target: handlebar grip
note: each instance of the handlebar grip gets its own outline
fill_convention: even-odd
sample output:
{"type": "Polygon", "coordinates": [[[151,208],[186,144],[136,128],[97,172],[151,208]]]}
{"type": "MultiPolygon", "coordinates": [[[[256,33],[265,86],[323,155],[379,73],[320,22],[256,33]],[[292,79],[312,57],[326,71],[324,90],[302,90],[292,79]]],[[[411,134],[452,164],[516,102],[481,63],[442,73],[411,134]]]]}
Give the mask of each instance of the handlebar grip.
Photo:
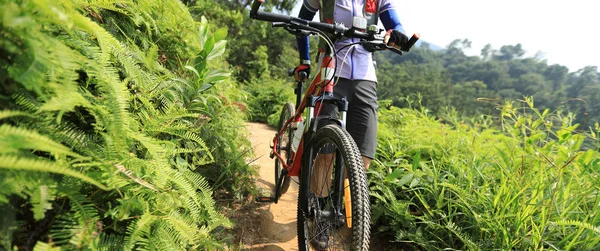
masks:
{"type": "Polygon", "coordinates": [[[420,38],[420,34],[419,33],[415,33],[409,40],[406,45],[406,51],[409,51],[419,39],[420,38]]]}
{"type": "Polygon", "coordinates": [[[294,76],[295,69],[291,69],[289,70],[288,71],[288,76],[294,76]]]}
{"type": "Polygon", "coordinates": [[[258,10],[260,6],[264,1],[265,0],[254,0],[254,1],[251,8],[250,15],[251,18],[255,18],[257,14],[258,10]]]}

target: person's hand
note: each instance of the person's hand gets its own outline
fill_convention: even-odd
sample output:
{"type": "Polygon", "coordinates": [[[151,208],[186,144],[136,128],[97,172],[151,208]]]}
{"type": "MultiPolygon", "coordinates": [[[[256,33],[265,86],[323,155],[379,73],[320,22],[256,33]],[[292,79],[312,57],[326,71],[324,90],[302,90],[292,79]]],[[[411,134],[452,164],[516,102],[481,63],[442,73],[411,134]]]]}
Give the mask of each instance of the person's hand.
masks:
{"type": "Polygon", "coordinates": [[[409,48],[406,48],[407,42],[408,44],[409,39],[406,35],[401,32],[397,30],[388,30],[384,38],[384,43],[385,43],[389,46],[395,47],[401,50],[405,51],[409,48]]]}
{"type": "Polygon", "coordinates": [[[309,77],[311,69],[310,64],[301,64],[294,69],[294,77],[296,81],[303,81],[307,79],[309,77]],[[299,75],[302,72],[306,73],[303,77],[299,75]]]}

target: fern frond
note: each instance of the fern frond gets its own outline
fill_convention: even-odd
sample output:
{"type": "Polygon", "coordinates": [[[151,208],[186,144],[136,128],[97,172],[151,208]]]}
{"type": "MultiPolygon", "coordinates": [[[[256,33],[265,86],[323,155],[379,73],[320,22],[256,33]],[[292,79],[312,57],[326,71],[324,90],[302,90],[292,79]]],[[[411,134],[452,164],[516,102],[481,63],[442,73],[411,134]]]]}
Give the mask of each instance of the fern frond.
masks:
{"type": "Polygon", "coordinates": [[[466,249],[470,250],[477,249],[477,245],[472,241],[466,233],[464,233],[463,229],[458,226],[453,222],[452,223],[451,221],[447,223],[445,227],[463,242],[466,247],[466,249]]]}
{"type": "Polygon", "coordinates": [[[183,245],[183,243],[180,239],[182,232],[178,232],[178,231],[165,224],[159,226],[158,231],[157,229],[156,234],[157,242],[156,240],[158,250],[187,250],[186,245],[183,245]]]}
{"type": "Polygon", "coordinates": [[[197,241],[197,234],[198,228],[196,224],[194,223],[192,219],[187,219],[176,211],[172,211],[165,219],[166,223],[173,229],[177,231],[174,232],[178,232],[179,238],[183,240],[187,243],[194,245],[197,241]]]}
{"type": "Polygon", "coordinates": [[[559,226],[573,226],[589,230],[595,232],[595,233],[600,235],[600,227],[596,226],[593,225],[587,222],[583,222],[576,220],[559,220],[552,223],[559,226]]]}
{"type": "Polygon", "coordinates": [[[118,234],[108,234],[104,232],[101,235],[99,244],[98,245],[98,249],[104,251],[114,251],[121,250],[123,249],[124,241],[124,235],[118,234]]]}
{"type": "Polygon", "coordinates": [[[87,134],[75,126],[71,124],[64,122],[59,125],[50,125],[47,127],[51,132],[55,140],[62,142],[67,145],[72,149],[77,150],[81,153],[86,155],[90,155],[94,156],[98,153],[98,149],[104,147],[98,145],[98,139],[96,135],[87,134]]]}
{"type": "Polygon", "coordinates": [[[191,153],[195,153],[204,151],[204,150],[199,148],[195,149],[181,148],[175,148],[168,151],[168,155],[171,156],[180,154],[191,153]]]}
{"type": "Polygon", "coordinates": [[[56,185],[42,185],[35,189],[31,195],[31,203],[33,206],[32,210],[34,213],[34,219],[39,220],[45,217],[45,211],[52,209],[52,205],[51,201],[55,199],[56,193],[56,185]]]}
{"type": "Polygon", "coordinates": [[[59,251],[62,249],[59,247],[54,247],[52,246],[54,245],[39,241],[38,241],[33,249],[33,251],[59,251]]]}
{"type": "Polygon", "coordinates": [[[66,187],[59,187],[60,194],[67,196],[71,209],[74,213],[76,219],[83,223],[87,222],[95,224],[100,218],[97,210],[94,206],[94,203],[88,198],[84,195],[76,191],[72,190],[72,188],[66,187]]]}
{"type": "Polygon", "coordinates": [[[187,171],[186,171],[184,177],[194,185],[195,185],[196,189],[200,189],[204,194],[208,196],[212,196],[212,190],[210,185],[208,181],[201,175],[195,172],[187,171]]]}
{"type": "Polygon", "coordinates": [[[132,132],[130,135],[131,137],[139,142],[147,149],[149,154],[155,159],[165,158],[164,157],[167,151],[164,147],[160,145],[160,143],[164,143],[152,138],[151,138],[143,134],[136,132],[132,132]]]}
{"type": "Polygon", "coordinates": [[[36,101],[34,97],[30,96],[32,95],[28,93],[15,93],[17,94],[13,94],[12,98],[14,99],[15,103],[25,110],[33,112],[37,112],[39,106],[40,106],[39,102],[36,101]]]}
{"type": "Polygon", "coordinates": [[[103,190],[108,190],[108,188],[98,181],[94,179],[76,171],[70,169],[66,167],[59,165],[55,162],[45,161],[47,160],[34,159],[22,158],[14,156],[0,155],[0,168],[12,170],[35,171],[56,173],[73,177],[89,183],[94,185],[103,190]]]}
{"type": "Polygon", "coordinates": [[[199,222],[206,221],[210,223],[225,218],[215,210],[214,201],[211,196],[212,194],[210,187],[202,177],[195,173],[185,169],[181,170],[173,170],[173,169],[168,172],[171,181],[172,181],[176,184],[178,188],[184,192],[185,196],[183,200],[190,209],[190,213],[194,221],[199,222]],[[208,219],[200,217],[204,213],[208,215],[208,219]],[[202,189],[200,194],[197,192],[198,188],[202,189]]]}
{"type": "Polygon", "coordinates": [[[67,147],[54,141],[49,138],[38,133],[37,132],[4,124],[5,125],[0,125],[0,153],[14,153],[20,149],[29,149],[43,151],[60,155],[62,154],[81,158],[82,156],[73,152],[67,147]]]}
{"type": "Polygon", "coordinates": [[[116,6],[126,6],[133,5],[133,2],[129,1],[122,1],[106,0],[84,1],[78,0],[74,0],[76,1],[72,1],[74,5],[81,9],[85,9],[89,8],[94,10],[98,13],[98,9],[103,9],[112,11],[120,13],[126,15],[130,15],[126,8],[120,8],[116,6]]]}
{"type": "Polygon", "coordinates": [[[20,111],[2,110],[4,111],[0,111],[0,120],[5,119],[10,117],[19,116],[23,116],[32,117],[34,116],[30,114],[25,112],[20,111]]]}
{"type": "Polygon", "coordinates": [[[158,191],[154,186],[140,178],[134,176],[132,171],[130,170],[129,170],[122,165],[117,163],[117,164],[113,165],[121,172],[137,183],[141,185],[154,191],[158,191]]]}
{"type": "Polygon", "coordinates": [[[202,140],[200,136],[195,133],[188,131],[173,130],[172,128],[163,128],[161,129],[157,128],[153,131],[156,132],[160,132],[169,134],[180,137],[182,139],[186,139],[194,142],[198,144],[200,148],[204,150],[205,154],[200,162],[202,163],[200,164],[208,164],[214,162],[214,158],[210,152],[204,141],[202,140]]]}
{"type": "Polygon", "coordinates": [[[55,89],[56,91],[54,97],[44,103],[39,109],[39,111],[60,111],[57,117],[57,121],[60,122],[62,116],[65,112],[69,112],[74,110],[76,106],[88,107],[92,107],[91,103],[78,91],[78,87],[73,85],[65,85],[59,86],[57,85],[55,89]]]}
{"type": "Polygon", "coordinates": [[[53,241],[58,245],[68,245],[74,234],[80,231],[82,227],[76,222],[74,217],[72,213],[65,213],[55,220],[54,224],[50,227],[50,235],[53,241]]]}
{"type": "Polygon", "coordinates": [[[151,229],[154,222],[158,220],[157,217],[149,213],[145,213],[136,221],[129,224],[127,230],[128,235],[125,239],[125,243],[124,250],[133,250],[136,245],[143,241],[144,237],[149,238],[151,233],[151,229]]]}

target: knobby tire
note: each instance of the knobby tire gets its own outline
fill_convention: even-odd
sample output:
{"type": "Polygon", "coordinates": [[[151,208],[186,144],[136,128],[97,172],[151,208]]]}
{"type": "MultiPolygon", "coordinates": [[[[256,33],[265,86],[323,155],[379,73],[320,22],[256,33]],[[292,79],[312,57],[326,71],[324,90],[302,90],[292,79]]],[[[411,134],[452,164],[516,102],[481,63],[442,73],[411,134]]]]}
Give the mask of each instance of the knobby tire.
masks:
{"type": "MultiPolygon", "coordinates": [[[[299,250],[322,250],[311,247],[311,241],[315,234],[311,232],[309,225],[315,226],[317,219],[311,211],[311,201],[315,202],[319,200],[314,198],[314,194],[311,190],[311,176],[317,161],[320,149],[326,145],[332,145],[336,148],[335,153],[332,158],[342,157],[337,163],[342,163],[343,169],[349,179],[351,199],[352,227],[345,231],[351,231],[351,240],[345,240],[351,243],[344,243],[342,248],[330,245],[326,250],[368,250],[370,237],[370,205],[368,187],[365,171],[361,155],[355,143],[351,137],[347,132],[337,125],[327,125],[318,130],[311,138],[310,143],[305,149],[302,164],[300,189],[298,199],[298,222],[297,220],[299,250]]],[[[337,176],[332,173],[332,185],[339,181],[337,176]]],[[[336,196],[331,195],[327,197],[331,203],[336,200],[336,196]]],[[[345,223],[341,226],[338,222],[336,231],[341,231],[340,228],[344,228],[345,223]]],[[[320,198],[326,202],[320,204],[327,204],[327,199],[320,198]]],[[[336,241],[333,236],[332,245],[336,241]]],[[[330,226],[336,224],[331,222],[330,226]]],[[[313,203],[312,208],[316,208],[313,203]]],[[[319,205],[318,207],[328,207],[319,205]]],[[[334,188],[334,192],[338,190],[334,188]]],[[[321,217],[328,218],[332,217],[321,217]]]]}

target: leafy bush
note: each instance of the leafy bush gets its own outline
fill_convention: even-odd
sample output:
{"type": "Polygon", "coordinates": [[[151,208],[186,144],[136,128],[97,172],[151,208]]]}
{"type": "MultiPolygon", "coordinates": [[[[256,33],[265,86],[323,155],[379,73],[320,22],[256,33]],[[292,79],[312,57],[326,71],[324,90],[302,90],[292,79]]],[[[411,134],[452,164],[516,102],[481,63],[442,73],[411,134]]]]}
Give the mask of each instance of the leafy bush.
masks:
{"type": "MultiPolygon", "coordinates": [[[[381,126],[378,141],[378,159],[369,171],[371,188],[374,204],[372,208],[373,218],[378,229],[394,231],[396,240],[414,248],[429,250],[452,249],[475,250],[505,250],[560,249],[595,250],[600,248],[600,215],[597,206],[600,201],[597,195],[600,187],[598,181],[600,155],[597,151],[580,149],[587,136],[575,131],[578,125],[572,124],[573,116],[563,116],[561,112],[538,111],[534,108],[532,99],[526,99],[524,106],[518,108],[509,103],[502,107],[501,118],[501,131],[490,128],[480,128],[457,123],[453,126],[442,123],[421,112],[393,107],[380,111],[381,126]]],[[[597,128],[590,133],[588,140],[595,141],[597,128]]]]}
{"type": "MultiPolygon", "coordinates": [[[[209,182],[195,171],[205,168],[220,170],[221,161],[231,152],[242,154],[247,142],[235,139],[241,132],[232,133],[230,129],[242,127],[240,110],[222,100],[234,97],[233,92],[218,96],[219,88],[210,88],[228,77],[228,72],[206,66],[224,52],[226,31],[220,30],[210,33],[206,21],[195,22],[180,1],[155,1],[143,0],[134,2],[42,0],[19,3],[5,2],[0,4],[0,105],[4,110],[0,111],[0,206],[2,213],[0,224],[0,249],[10,249],[15,246],[23,249],[61,247],[68,249],[153,249],[168,250],[191,249],[217,249],[223,246],[213,235],[215,229],[230,226],[229,221],[216,211],[209,182]],[[206,135],[228,137],[230,151],[219,152],[216,141],[206,135]],[[226,121],[230,126],[220,135],[226,121]]],[[[237,163],[222,164],[232,168],[237,163]]]]}
{"type": "Polygon", "coordinates": [[[278,122],[282,106],[287,102],[294,102],[295,97],[293,93],[294,89],[291,82],[278,79],[272,79],[263,77],[261,80],[253,81],[244,88],[248,93],[248,114],[250,121],[267,122],[274,127],[278,122]]]}

